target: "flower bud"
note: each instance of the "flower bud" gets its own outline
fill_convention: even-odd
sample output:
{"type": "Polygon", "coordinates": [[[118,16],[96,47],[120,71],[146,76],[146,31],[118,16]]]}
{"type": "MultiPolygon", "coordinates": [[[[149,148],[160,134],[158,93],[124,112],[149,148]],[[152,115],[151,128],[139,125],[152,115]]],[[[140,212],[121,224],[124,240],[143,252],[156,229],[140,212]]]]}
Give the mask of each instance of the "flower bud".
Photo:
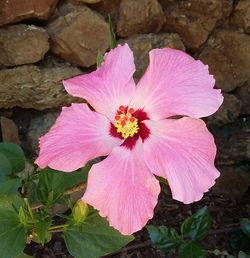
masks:
{"type": "Polygon", "coordinates": [[[88,214],[89,210],[87,203],[83,202],[82,200],[78,200],[75,204],[72,211],[73,219],[76,225],[77,223],[77,225],[83,223],[86,218],[88,214]]]}

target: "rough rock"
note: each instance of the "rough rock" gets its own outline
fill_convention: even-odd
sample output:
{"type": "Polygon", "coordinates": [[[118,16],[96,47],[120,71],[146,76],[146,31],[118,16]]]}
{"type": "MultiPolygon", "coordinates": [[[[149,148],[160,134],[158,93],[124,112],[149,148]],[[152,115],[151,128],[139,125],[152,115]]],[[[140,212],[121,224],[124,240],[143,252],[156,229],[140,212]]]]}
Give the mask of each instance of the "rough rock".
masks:
{"type": "Polygon", "coordinates": [[[0,29],[0,66],[12,66],[33,63],[40,61],[44,57],[45,53],[49,50],[48,36],[47,32],[43,29],[39,27],[21,24],[19,25],[8,26],[0,29]]]}
{"type": "Polygon", "coordinates": [[[239,31],[231,30],[217,30],[209,39],[201,53],[199,57],[203,62],[209,65],[209,69],[211,73],[215,76],[216,82],[217,87],[222,89],[225,92],[229,92],[233,90],[239,86],[242,86],[246,81],[250,80],[250,74],[249,70],[250,66],[250,36],[243,33],[239,31]]]}
{"type": "Polygon", "coordinates": [[[0,138],[1,138],[3,142],[13,142],[17,144],[21,144],[20,143],[18,132],[18,129],[16,125],[12,120],[5,117],[0,117],[1,134],[0,138]]]}
{"type": "Polygon", "coordinates": [[[47,132],[54,123],[57,117],[59,116],[60,112],[56,111],[52,111],[54,112],[50,112],[42,114],[41,114],[31,119],[30,124],[28,129],[26,147],[32,154],[34,154],[38,155],[38,139],[47,132]]]}
{"type": "MultiPolygon", "coordinates": [[[[182,50],[186,50],[178,34],[172,33],[173,34],[167,33],[162,33],[160,34],[146,34],[136,35],[131,37],[124,42],[128,43],[132,50],[134,54],[136,67],[136,71],[134,76],[137,81],[141,76],[142,76],[148,65],[149,61],[149,54],[148,56],[149,51],[155,48],[162,48],[167,47],[174,48],[182,50]]],[[[125,41],[119,41],[122,43],[125,41]]]]}
{"type": "Polygon", "coordinates": [[[242,115],[250,115],[250,82],[247,83],[241,87],[237,88],[235,92],[235,95],[240,99],[242,103],[240,113],[242,115]]]}
{"type": "Polygon", "coordinates": [[[43,110],[49,108],[53,108],[68,104],[75,100],[75,99],[67,94],[63,86],[61,81],[81,73],[79,69],[72,67],[64,63],[56,65],[45,65],[41,66],[31,65],[25,65],[9,69],[4,69],[0,70],[0,108],[9,108],[13,107],[32,108],[39,110],[43,110]]]}
{"type": "Polygon", "coordinates": [[[226,165],[226,166],[235,164],[239,163],[243,161],[250,161],[250,130],[249,121],[245,119],[239,121],[232,126],[226,126],[219,131],[218,130],[215,134],[216,143],[218,152],[217,153],[217,164],[220,165],[226,165]]]}
{"type": "Polygon", "coordinates": [[[79,2],[88,3],[90,4],[97,3],[101,2],[101,0],[78,0],[79,2]]]}
{"type": "Polygon", "coordinates": [[[235,96],[231,94],[226,94],[226,93],[222,95],[224,95],[224,99],[223,103],[217,112],[212,115],[213,116],[208,117],[208,124],[214,124],[221,125],[234,122],[238,117],[240,113],[241,107],[241,101],[235,96]]]}
{"type": "Polygon", "coordinates": [[[160,0],[161,4],[162,4],[166,20],[164,27],[163,27],[165,31],[178,33],[181,37],[184,43],[187,48],[197,48],[201,46],[207,39],[209,35],[220,22],[226,17],[230,14],[232,7],[232,0],[191,0],[187,1],[181,0],[160,0]]]}
{"type": "Polygon", "coordinates": [[[23,1],[17,0],[1,0],[0,3],[0,26],[6,24],[12,23],[28,19],[32,19],[47,20],[53,12],[55,8],[58,1],[59,0],[21,0],[23,1]]]}
{"type": "MultiPolygon", "coordinates": [[[[119,9],[121,0],[102,0],[97,3],[91,4],[89,4],[90,8],[96,11],[102,15],[106,18],[108,18],[109,15],[112,19],[114,29],[116,26],[119,14],[119,9]]],[[[82,0],[77,0],[80,1],[82,0]]]]}
{"type": "Polygon", "coordinates": [[[134,34],[140,33],[159,32],[164,22],[164,18],[163,11],[160,4],[157,0],[136,0],[138,1],[130,0],[122,0],[120,6],[119,12],[119,16],[116,31],[117,31],[117,35],[122,37],[126,37],[130,36],[134,34]]]}
{"type": "Polygon", "coordinates": [[[232,23],[238,27],[241,28],[243,28],[246,33],[250,33],[250,1],[248,0],[239,0],[234,10],[234,12],[232,18],[232,23]]]}
{"type": "Polygon", "coordinates": [[[88,67],[96,63],[96,58],[99,48],[103,53],[109,47],[109,33],[108,24],[105,22],[103,17],[85,6],[76,6],[68,3],[63,5],[59,11],[59,16],[49,24],[48,29],[51,39],[51,50],[57,55],[74,64],[79,65],[84,67],[88,67]]]}
{"type": "Polygon", "coordinates": [[[13,110],[11,109],[0,109],[0,116],[4,116],[4,117],[8,118],[12,117],[13,113],[13,110]]]}
{"type": "Polygon", "coordinates": [[[231,167],[223,166],[218,168],[221,174],[220,176],[216,181],[216,183],[214,187],[213,186],[213,191],[218,194],[233,197],[240,197],[246,192],[247,192],[249,185],[250,187],[250,182],[249,177],[248,177],[246,172],[242,171],[237,171],[237,168],[231,167]]]}

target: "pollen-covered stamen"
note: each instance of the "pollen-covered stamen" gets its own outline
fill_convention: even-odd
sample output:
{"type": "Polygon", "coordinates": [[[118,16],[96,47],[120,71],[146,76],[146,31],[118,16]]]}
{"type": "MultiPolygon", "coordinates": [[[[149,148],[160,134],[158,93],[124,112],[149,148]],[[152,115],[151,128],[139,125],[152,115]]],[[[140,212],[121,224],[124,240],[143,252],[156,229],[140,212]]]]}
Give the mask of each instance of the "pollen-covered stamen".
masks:
{"type": "Polygon", "coordinates": [[[120,106],[117,115],[115,115],[115,120],[116,120],[114,125],[117,129],[117,132],[122,134],[122,137],[125,139],[129,138],[127,137],[132,137],[137,133],[138,133],[139,128],[138,126],[138,122],[137,118],[133,117],[132,114],[134,113],[134,109],[130,107],[126,113],[126,109],[124,106],[120,106]]]}

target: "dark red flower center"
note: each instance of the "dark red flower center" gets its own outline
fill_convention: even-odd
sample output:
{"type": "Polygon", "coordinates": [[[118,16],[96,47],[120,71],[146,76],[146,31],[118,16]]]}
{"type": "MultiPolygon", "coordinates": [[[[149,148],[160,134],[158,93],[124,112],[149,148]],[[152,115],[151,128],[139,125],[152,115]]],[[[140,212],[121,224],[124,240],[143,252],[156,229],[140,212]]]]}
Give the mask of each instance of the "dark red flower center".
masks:
{"type": "Polygon", "coordinates": [[[138,139],[141,138],[143,142],[144,141],[149,137],[150,131],[143,121],[149,119],[149,118],[146,112],[141,109],[135,110],[133,108],[129,108],[122,106],[120,106],[115,117],[115,123],[110,123],[110,134],[114,137],[120,138],[121,139],[125,139],[125,140],[122,145],[123,146],[127,147],[129,149],[133,149],[138,139]]]}

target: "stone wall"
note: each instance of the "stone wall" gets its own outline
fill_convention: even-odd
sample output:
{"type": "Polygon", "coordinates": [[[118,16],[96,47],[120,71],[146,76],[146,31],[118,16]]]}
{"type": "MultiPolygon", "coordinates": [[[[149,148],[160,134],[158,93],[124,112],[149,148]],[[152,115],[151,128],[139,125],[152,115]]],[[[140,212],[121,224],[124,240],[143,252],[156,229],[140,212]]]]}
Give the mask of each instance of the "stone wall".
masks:
{"type": "MultiPolygon", "coordinates": [[[[185,50],[190,54],[208,64],[211,72],[216,77],[216,87],[221,88],[225,97],[224,103],[218,112],[206,120],[211,130],[215,136],[218,147],[217,164],[221,169],[227,185],[233,185],[235,179],[230,180],[229,173],[236,170],[244,174],[249,167],[250,157],[250,124],[249,120],[250,110],[250,0],[89,0],[1,0],[0,5],[0,119],[2,141],[21,141],[23,146],[31,155],[35,156],[37,152],[37,138],[46,132],[57,116],[62,106],[81,100],[70,97],[65,91],[62,85],[62,80],[94,69],[98,48],[103,52],[108,49],[109,41],[107,17],[111,15],[117,36],[120,42],[126,41],[134,51],[137,70],[135,75],[136,81],[142,75],[148,63],[148,51],[154,48],[170,47],[185,50]]],[[[218,184],[220,189],[223,189],[223,179],[218,184]]]]}

